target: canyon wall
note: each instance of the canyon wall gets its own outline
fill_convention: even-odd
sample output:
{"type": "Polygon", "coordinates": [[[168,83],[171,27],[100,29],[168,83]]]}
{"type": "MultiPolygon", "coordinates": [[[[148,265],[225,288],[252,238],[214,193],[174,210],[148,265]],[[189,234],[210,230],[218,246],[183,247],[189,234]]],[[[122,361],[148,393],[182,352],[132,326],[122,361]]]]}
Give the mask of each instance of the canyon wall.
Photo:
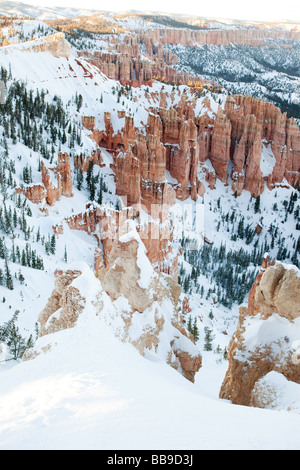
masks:
{"type": "Polygon", "coordinates": [[[205,45],[226,46],[232,44],[242,45],[246,44],[255,47],[267,45],[269,40],[280,39],[288,41],[300,40],[300,32],[275,29],[253,29],[247,28],[243,29],[209,30],[176,29],[168,28],[161,29],[157,28],[125,34],[122,38],[114,35],[108,37],[104,36],[102,40],[107,41],[107,50],[91,52],[80,51],[78,56],[82,56],[98,67],[108,77],[119,81],[123,84],[128,83],[139,86],[153,79],[158,79],[170,83],[180,84],[195,83],[209,83],[201,77],[178,71],[172,67],[177,64],[177,57],[163,46],[169,44],[174,45],[181,44],[185,46],[195,47],[205,45]]]}
{"type": "Polygon", "coordinates": [[[117,194],[128,197],[129,205],[142,202],[146,206],[153,204],[174,204],[175,197],[185,200],[190,196],[194,199],[205,191],[203,182],[207,181],[213,190],[216,177],[226,185],[231,181],[233,194],[240,195],[244,188],[254,197],[261,195],[266,186],[271,189],[280,184],[289,184],[295,187],[299,181],[300,163],[300,131],[293,118],[288,119],[275,105],[253,97],[236,95],[228,96],[223,110],[220,105],[216,114],[212,112],[209,102],[202,101],[203,107],[207,106],[206,112],[196,116],[196,100],[189,100],[183,94],[178,104],[170,108],[160,107],[149,110],[148,119],[144,134],[134,127],[133,119],[125,116],[125,127],[114,135],[109,112],[105,117],[106,130],[100,132],[91,127],[91,117],[87,119],[87,129],[93,129],[91,136],[99,144],[113,152],[116,178],[117,194]],[[265,169],[265,151],[270,153],[273,164],[265,169]],[[166,169],[174,180],[166,184],[166,169]],[[232,161],[232,170],[229,169],[232,161]]]}
{"type": "Polygon", "coordinates": [[[296,31],[261,29],[252,29],[248,28],[242,29],[214,30],[204,30],[176,29],[166,28],[164,29],[155,29],[147,31],[147,33],[141,33],[141,39],[146,43],[178,44],[194,46],[199,45],[212,44],[216,46],[234,44],[248,44],[252,46],[260,46],[264,45],[267,39],[277,39],[281,38],[287,40],[300,40],[300,32],[296,31]]]}

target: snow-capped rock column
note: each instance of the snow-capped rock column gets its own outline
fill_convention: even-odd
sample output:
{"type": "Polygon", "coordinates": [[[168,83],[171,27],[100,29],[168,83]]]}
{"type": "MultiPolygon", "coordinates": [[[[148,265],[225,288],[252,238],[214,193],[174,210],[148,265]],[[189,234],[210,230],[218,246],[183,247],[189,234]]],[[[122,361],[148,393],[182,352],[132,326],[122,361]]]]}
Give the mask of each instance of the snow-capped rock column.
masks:
{"type": "Polygon", "coordinates": [[[220,391],[220,398],[231,400],[234,404],[249,405],[255,405],[252,395],[257,381],[272,371],[282,374],[287,380],[300,384],[300,361],[295,360],[295,353],[294,346],[300,338],[300,272],[298,268],[292,265],[285,265],[278,262],[270,265],[266,256],[262,268],[250,292],[248,308],[241,307],[237,329],[230,343],[228,352],[229,366],[220,391]]]}

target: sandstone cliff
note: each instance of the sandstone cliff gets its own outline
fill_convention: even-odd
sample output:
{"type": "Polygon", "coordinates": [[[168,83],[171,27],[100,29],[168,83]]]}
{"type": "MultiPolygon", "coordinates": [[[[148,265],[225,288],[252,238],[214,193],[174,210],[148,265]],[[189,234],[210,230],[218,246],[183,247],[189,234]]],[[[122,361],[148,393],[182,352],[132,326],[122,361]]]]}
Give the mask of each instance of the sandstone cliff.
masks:
{"type": "Polygon", "coordinates": [[[47,36],[24,43],[22,45],[12,46],[18,48],[19,51],[28,52],[32,52],[36,53],[41,52],[49,52],[56,58],[60,57],[69,58],[71,54],[72,49],[70,44],[66,41],[64,33],[60,32],[47,36]]]}
{"type": "MultiPolygon", "coordinates": [[[[177,198],[184,200],[190,196],[194,199],[205,191],[203,182],[207,181],[213,190],[216,177],[225,184],[231,183],[233,193],[239,196],[244,188],[254,197],[259,196],[267,186],[272,189],[281,184],[290,184],[295,187],[299,181],[300,167],[300,131],[295,121],[282,114],[279,108],[260,99],[238,95],[227,98],[223,110],[220,105],[216,113],[212,111],[209,100],[202,100],[200,114],[195,110],[200,108],[194,95],[183,93],[176,105],[167,107],[149,108],[148,119],[144,132],[134,128],[134,123],[131,117],[125,115],[125,125],[121,132],[114,133],[109,112],[105,114],[105,131],[96,131],[92,117],[85,118],[82,123],[92,131],[91,137],[100,145],[113,152],[116,178],[117,194],[128,196],[129,204],[143,203],[148,207],[152,204],[173,204],[175,200],[171,190],[172,186],[177,198]],[[166,184],[166,169],[176,183],[171,185],[166,184]],[[232,161],[232,171],[229,165],[232,161]]],[[[160,102],[167,96],[162,92],[160,96],[160,102]]]]}
{"type": "MultiPolygon", "coordinates": [[[[117,210],[105,208],[88,204],[85,212],[74,215],[66,219],[67,224],[71,229],[84,231],[92,235],[96,238],[98,246],[95,253],[95,271],[100,266],[107,266],[110,253],[122,236],[128,234],[130,220],[135,219],[135,225],[141,239],[147,251],[147,257],[155,269],[160,272],[165,273],[177,280],[178,276],[178,254],[172,245],[173,235],[173,226],[168,211],[168,206],[162,209],[156,214],[152,213],[153,217],[151,221],[141,218],[140,207],[126,207],[121,210],[117,210]]],[[[55,232],[59,234],[59,227],[55,227],[55,232]]]]}
{"type": "Polygon", "coordinates": [[[56,167],[51,168],[47,168],[43,161],[41,165],[42,184],[36,184],[28,186],[24,188],[16,188],[16,192],[24,194],[29,200],[35,204],[46,203],[52,207],[58,199],[59,200],[61,196],[69,197],[73,197],[73,192],[72,173],[69,154],[60,152],[58,155],[58,161],[56,167]]]}
{"type": "Polygon", "coordinates": [[[248,28],[242,29],[214,30],[202,30],[197,31],[189,29],[176,29],[166,28],[164,29],[155,29],[147,31],[148,32],[140,37],[149,43],[176,44],[190,45],[196,47],[198,45],[209,44],[213,44],[217,46],[222,45],[227,45],[231,43],[238,44],[248,44],[254,46],[264,45],[266,39],[273,39],[280,38],[284,36],[286,39],[295,40],[299,39],[300,33],[296,31],[286,31],[262,29],[252,29],[248,28]]]}
{"type": "Polygon", "coordinates": [[[209,83],[202,78],[178,71],[173,67],[177,62],[176,56],[164,48],[163,44],[180,44],[193,47],[200,45],[211,44],[218,46],[232,44],[247,44],[257,47],[266,45],[268,40],[281,38],[283,37],[287,40],[299,40],[300,33],[296,31],[285,31],[254,28],[217,30],[201,30],[164,28],[148,30],[147,33],[138,31],[133,34],[124,35],[121,41],[118,36],[103,38],[108,43],[106,51],[87,52],[83,51],[78,53],[97,66],[108,77],[119,81],[123,84],[130,83],[136,87],[153,79],[158,79],[170,83],[182,84],[195,83],[209,83]]]}
{"type": "Polygon", "coordinates": [[[278,263],[268,263],[268,257],[265,257],[262,268],[249,294],[248,308],[241,307],[237,329],[230,343],[228,352],[229,366],[220,391],[220,398],[229,399],[235,404],[259,406],[272,401],[272,397],[263,394],[269,388],[263,386],[263,380],[268,383],[267,374],[274,372],[283,376],[289,381],[300,384],[300,362],[298,358],[299,350],[300,316],[300,272],[295,266],[278,263]]]}

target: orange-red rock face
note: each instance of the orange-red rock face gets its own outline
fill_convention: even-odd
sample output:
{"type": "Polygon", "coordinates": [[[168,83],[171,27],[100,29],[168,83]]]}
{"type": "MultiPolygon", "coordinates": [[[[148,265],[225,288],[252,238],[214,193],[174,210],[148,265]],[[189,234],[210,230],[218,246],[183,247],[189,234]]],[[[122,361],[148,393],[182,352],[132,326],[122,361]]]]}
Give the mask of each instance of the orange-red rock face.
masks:
{"type": "MultiPolygon", "coordinates": [[[[144,141],[133,127],[133,123],[126,117],[123,135],[119,133],[114,134],[108,112],[105,117],[105,133],[97,130],[92,117],[84,118],[83,125],[92,131],[94,141],[110,150],[116,150],[120,147],[127,152],[132,172],[130,178],[136,186],[131,191],[130,198],[134,201],[138,201],[138,186],[148,188],[146,200],[151,201],[150,191],[158,198],[156,187],[150,190],[151,180],[157,188],[157,182],[162,182],[163,166],[151,164],[153,152],[163,152],[159,147],[159,142],[163,143],[165,150],[166,169],[178,182],[176,189],[177,197],[184,199],[190,196],[195,199],[198,194],[203,194],[203,181],[198,180],[197,175],[199,164],[209,160],[212,168],[203,167],[206,173],[204,180],[209,181],[209,187],[213,189],[216,177],[226,184],[230,176],[233,193],[240,195],[242,190],[247,189],[255,198],[263,192],[266,183],[270,189],[285,179],[294,187],[299,180],[300,138],[298,126],[294,120],[290,119],[272,104],[247,96],[235,96],[227,100],[224,112],[220,108],[215,118],[207,115],[196,116],[192,105],[186,105],[186,100],[183,96],[176,109],[167,109],[165,92],[160,92],[160,109],[150,113],[144,141]],[[271,145],[276,161],[273,171],[267,176],[263,175],[261,169],[262,139],[271,145]],[[138,159],[141,175],[138,183],[137,167],[132,165],[133,161],[132,153],[138,159]],[[233,161],[233,169],[228,176],[228,163],[233,161]],[[145,177],[145,170],[149,172],[149,177],[145,177]]],[[[107,52],[81,53],[105,74],[114,79],[137,86],[147,82],[150,87],[153,78],[170,83],[182,83],[195,86],[202,86],[206,83],[203,79],[179,72],[172,68],[177,59],[162,46],[166,44],[181,44],[195,47],[202,44],[227,45],[231,43],[256,46],[264,45],[267,38],[275,39],[283,36],[288,40],[299,39],[300,33],[295,31],[283,31],[253,28],[229,30],[189,30],[168,28],[160,30],[156,29],[124,36],[121,42],[116,35],[111,37],[107,52]]],[[[123,168],[116,169],[119,175],[123,174],[120,180],[118,191],[125,191],[124,162],[118,161],[123,168]]],[[[208,99],[207,108],[211,111],[208,99]]],[[[216,84],[209,83],[217,89],[216,84]]]]}
{"type": "Polygon", "coordinates": [[[285,113],[281,113],[280,109],[270,103],[248,96],[237,95],[226,101],[225,112],[230,120],[232,126],[231,139],[231,157],[234,162],[234,184],[233,188],[239,195],[243,188],[249,190],[254,197],[262,193],[264,189],[264,180],[260,168],[262,140],[271,145],[276,162],[273,170],[266,180],[269,188],[273,188],[276,183],[281,183],[285,177],[291,185],[295,186],[299,180],[300,162],[300,131],[294,119],[288,119],[285,113]]]}
{"type": "Polygon", "coordinates": [[[35,185],[29,186],[25,189],[17,188],[16,189],[17,194],[24,194],[32,203],[37,204],[44,202],[46,194],[45,189],[45,188],[42,184],[39,184],[35,185]]]}
{"type": "Polygon", "coordinates": [[[134,86],[140,86],[143,84],[151,85],[151,80],[156,79],[162,80],[168,83],[207,83],[207,81],[176,70],[171,66],[177,64],[177,58],[169,51],[164,50],[162,44],[144,35],[137,34],[136,37],[128,36],[123,37],[122,42],[118,42],[118,38],[113,36],[109,40],[108,52],[97,51],[93,53],[81,51],[77,53],[96,66],[109,78],[120,81],[120,83],[124,85],[129,83],[134,86]],[[140,49],[140,43],[143,43],[145,50],[142,55],[140,49]],[[147,56],[147,60],[144,60],[143,56],[147,56]]]}
{"type": "Polygon", "coordinates": [[[84,57],[99,68],[105,75],[124,84],[129,83],[136,87],[153,79],[158,79],[170,83],[180,84],[197,83],[209,83],[200,77],[191,76],[190,74],[177,71],[172,66],[177,63],[177,58],[169,51],[164,49],[163,44],[180,44],[195,47],[199,45],[212,44],[217,46],[233,44],[248,44],[254,46],[264,46],[267,39],[285,38],[287,40],[296,40],[300,39],[300,33],[296,31],[284,31],[253,28],[229,30],[209,30],[174,29],[166,28],[161,30],[157,29],[147,31],[147,33],[136,32],[134,36],[130,35],[123,36],[122,41],[116,36],[112,35],[109,39],[103,38],[109,42],[107,51],[85,52],[79,52],[79,55],[84,57]]]}
{"type": "Polygon", "coordinates": [[[230,159],[231,133],[231,123],[229,119],[224,115],[220,108],[219,109],[213,128],[211,138],[210,159],[215,170],[217,176],[222,182],[227,183],[228,165],[230,159]]]}
{"type": "MultiPolygon", "coordinates": [[[[98,247],[95,253],[95,269],[100,266],[106,266],[108,262],[108,258],[109,254],[118,241],[121,236],[126,234],[128,229],[127,221],[137,217],[139,208],[126,208],[121,211],[117,211],[112,209],[104,209],[91,205],[87,205],[85,212],[69,217],[66,221],[71,229],[80,230],[84,231],[95,236],[98,242],[98,247]]],[[[137,225],[137,231],[147,250],[147,256],[155,269],[170,275],[177,280],[178,276],[178,261],[177,254],[173,252],[170,242],[172,241],[172,223],[168,216],[168,212],[167,208],[161,208],[157,207],[157,213],[152,213],[153,221],[137,225]]],[[[54,231],[57,233],[59,227],[54,231]]]]}
{"type": "Polygon", "coordinates": [[[32,203],[39,204],[45,202],[51,206],[62,196],[69,197],[73,197],[72,186],[73,188],[72,179],[72,172],[70,164],[70,156],[66,153],[58,153],[58,160],[56,168],[47,169],[43,161],[41,164],[42,184],[33,185],[29,186],[24,189],[16,188],[16,193],[23,193],[32,203]],[[52,180],[50,172],[53,172],[54,176],[55,184],[52,180]]]}
{"type": "MultiPolygon", "coordinates": [[[[248,190],[254,198],[263,192],[266,184],[271,189],[285,179],[294,187],[299,182],[300,162],[300,131],[295,121],[286,117],[277,107],[260,99],[238,95],[227,99],[224,110],[219,107],[217,114],[213,115],[209,102],[203,104],[211,114],[196,115],[192,102],[187,103],[186,96],[182,95],[180,102],[173,108],[160,107],[150,111],[144,134],[135,128],[132,117],[125,117],[125,129],[114,134],[109,113],[105,113],[105,131],[93,130],[92,135],[96,142],[114,152],[114,163],[116,178],[117,194],[128,197],[129,204],[143,203],[148,207],[152,204],[173,204],[174,195],[166,183],[166,169],[170,172],[177,197],[184,200],[190,196],[194,199],[200,194],[204,194],[204,181],[208,181],[210,189],[214,188],[216,178],[227,184],[231,177],[233,194],[240,195],[243,189],[248,190]],[[267,175],[261,172],[262,145],[268,146],[272,149],[276,163],[267,175]],[[229,174],[229,162],[233,162],[231,174],[229,174]],[[204,177],[199,179],[200,173],[204,173],[204,177]]],[[[164,102],[165,96],[162,92],[160,101],[164,102]]],[[[90,118],[86,124],[90,126],[90,118]]]]}
{"type": "Polygon", "coordinates": [[[48,170],[42,161],[41,165],[42,181],[46,191],[46,195],[45,197],[46,201],[50,206],[54,205],[57,200],[62,196],[69,197],[73,197],[72,188],[72,172],[70,164],[70,156],[66,153],[59,153],[57,167],[53,169],[48,170]],[[56,177],[57,182],[57,186],[55,186],[51,178],[50,172],[48,172],[52,170],[56,177]]]}
{"type": "Polygon", "coordinates": [[[97,151],[92,152],[91,156],[86,157],[82,154],[74,156],[74,164],[75,168],[81,170],[82,172],[86,172],[88,170],[90,162],[91,162],[96,165],[101,166],[102,166],[102,158],[100,149],[95,150],[97,151]]]}
{"type": "Polygon", "coordinates": [[[220,398],[229,399],[236,404],[255,406],[256,401],[254,396],[256,383],[263,377],[271,371],[275,371],[281,374],[291,381],[300,383],[300,361],[295,361],[291,352],[291,345],[287,346],[290,340],[283,331],[291,333],[295,327],[295,321],[300,317],[300,280],[297,268],[292,266],[288,267],[279,263],[268,263],[268,257],[264,257],[262,268],[249,294],[248,308],[241,307],[237,329],[230,343],[228,353],[229,365],[220,392],[220,398]],[[251,324],[261,325],[258,329],[251,329],[251,324]],[[274,327],[275,321],[279,322],[280,326],[274,327]],[[262,333],[267,330],[268,334],[262,333]]]}
{"type": "Polygon", "coordinates": [[[126,196],[127,200],[127,205],[131,206],[135,204],[139,204],[141,201],[141,192],[140,188],[141,184],[141,178],[140,163],[138,159],[129,149],[126,153],[121,152],[116,156],[115,161],[116,188],[117,194],[122,196],[126,196]]]}

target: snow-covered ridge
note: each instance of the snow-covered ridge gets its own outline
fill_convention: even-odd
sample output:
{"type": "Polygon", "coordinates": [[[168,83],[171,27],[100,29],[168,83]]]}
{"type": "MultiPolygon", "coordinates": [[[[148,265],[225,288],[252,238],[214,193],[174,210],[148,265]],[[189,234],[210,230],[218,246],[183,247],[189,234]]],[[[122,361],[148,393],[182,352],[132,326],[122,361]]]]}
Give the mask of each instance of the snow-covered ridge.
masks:
{"type": "Polygon", "coordinates": [[[62,33],[55,33],[52,35],[35,39],[30,41],[17,44],[13,44],[3,47],[4,53],[10,55],[16,53],[17,51],[28,52],[43,52],[48,51],[55,57],[69,57],[71,53],[71,47],[69,43],[65,40],[65,35],[62,33]]]}
{"type": "Polygon", "coordinates": [[[34,89],[46,89],[53,96],[58,96],[65,102],[69,100],[77,92],[83,95],[85,102],[95,101],[95,95],[99,88],[95,88],[108,80],[98,69],[84,60],[76,57],[76,53],[72,52],[71,47],[65,39],[63,33],[57,33],[51,36],[23,43],[10,45],[0,48],[0,64],[10,70],[14,79],[26,80],[29,86],[34,89]]]}

